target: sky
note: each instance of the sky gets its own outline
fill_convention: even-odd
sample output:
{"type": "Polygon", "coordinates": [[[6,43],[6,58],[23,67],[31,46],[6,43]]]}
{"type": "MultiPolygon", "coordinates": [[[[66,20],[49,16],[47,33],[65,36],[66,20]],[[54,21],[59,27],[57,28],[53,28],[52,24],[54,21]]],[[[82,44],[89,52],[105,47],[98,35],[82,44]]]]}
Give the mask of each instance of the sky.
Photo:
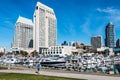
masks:
{"type": "Polygon", "coordinates": [[[33,15],[37,1],[38,1],[52,8],[53,8],[54,11],[57,19],[57,44],[59,45],[64,41],[70,42],[71,41],[75,41],[90,45],[90,39],[92,36],[96,36],[101,35],[102,37],[102,42],[104,46],[105,32],[105,26],[110,22],[112,22],[114,24],[115,30],[115,39],[116,41],[119,37],[120,39],[120,1],[118,0],[0,0],[0,46],[3,46],[7,48],[8,51],[11,47],[11,44],[13,40],[15,25],[16,21],[19,15],[20,16],[25,17],[33,20],[33,15]]]}

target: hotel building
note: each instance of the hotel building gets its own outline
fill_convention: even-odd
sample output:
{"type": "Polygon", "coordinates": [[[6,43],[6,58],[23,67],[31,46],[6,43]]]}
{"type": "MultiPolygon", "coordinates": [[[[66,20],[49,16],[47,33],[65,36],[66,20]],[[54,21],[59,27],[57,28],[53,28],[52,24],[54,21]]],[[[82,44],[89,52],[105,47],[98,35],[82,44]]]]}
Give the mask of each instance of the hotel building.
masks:
{"type": "Polygon", "coordinates": [[[57,30],[56,25],[58,24],[56,24],[57,22],[56,17],[54,13],[54,10],[51,8],[39,2],[37,2],[37,3],[34,14],[34,24],[33,39],[33,46],[34,48],[37,52],[41,52],[42,49],[47,48],[51,46],[55,46],[56,45],[57,37],[57,33],[56,28],[57,30]]]}
{"type": "Polygon", "coordinates": [[[12,49],[24,50],[29,48],[33,48],[33,25],[32,20],[19,16],[16,22],[15,27],[14,39],[13,40],[12,49]]]}

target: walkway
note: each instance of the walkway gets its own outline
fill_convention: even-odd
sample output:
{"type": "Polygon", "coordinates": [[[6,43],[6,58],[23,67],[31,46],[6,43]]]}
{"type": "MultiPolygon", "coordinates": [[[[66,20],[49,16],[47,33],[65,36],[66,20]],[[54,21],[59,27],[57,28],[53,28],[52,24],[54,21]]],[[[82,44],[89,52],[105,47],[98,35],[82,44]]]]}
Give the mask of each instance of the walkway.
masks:
{"type": "MultiPolygon", "coordinates": [[[[38,75],[43,75],[56,76],[63,77],[76,78],[81,79],[94,80],[120,80],[120,77],[108,76],[92,75],[86,74],[69,73],[59,72],[45,71],[40,71],[40,74],[38,75]]],[[[0,70],[0,72],[9,73],[18,73],[31,74],[36,74],[35,71],[36,70],[0,70]]]]}

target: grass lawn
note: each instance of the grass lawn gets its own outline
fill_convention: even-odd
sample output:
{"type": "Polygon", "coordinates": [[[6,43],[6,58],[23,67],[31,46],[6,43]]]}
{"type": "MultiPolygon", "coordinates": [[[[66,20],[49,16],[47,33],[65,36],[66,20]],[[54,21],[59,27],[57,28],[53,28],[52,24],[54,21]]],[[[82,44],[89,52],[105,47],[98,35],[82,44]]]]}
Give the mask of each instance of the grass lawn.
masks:
{"type": "Polygon", "coordinates": [[[0,73],[0,80],[85,80],[83,79],[76,79],[70,78],[56,77],[48,76],[40,75],[26,74],[12,73],[0,73]]]}

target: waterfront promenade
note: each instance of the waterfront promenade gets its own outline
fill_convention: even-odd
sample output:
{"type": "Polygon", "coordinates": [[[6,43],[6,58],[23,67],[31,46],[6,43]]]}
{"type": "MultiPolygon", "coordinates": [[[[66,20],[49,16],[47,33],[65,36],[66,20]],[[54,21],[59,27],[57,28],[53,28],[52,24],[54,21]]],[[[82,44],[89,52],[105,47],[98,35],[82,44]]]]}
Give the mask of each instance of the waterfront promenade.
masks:
{"type": "MultiPolygon", "coordinates": [[[[111,76],[97,75],[86,74],[76,73],[72,72],[74,73],[69,72],[59,71],[46,70],[42,70],[39,72],[41,73],[36,75],[43,75],[54,76],[63,77],[76,78],[81,79],[94,80],[120,80],[120,76],[111,76]]],[[[31,74],[36,74],[35,71],[35,69],[32,69],[28,70],[0,70],[0,73],[18,73],[31,74]]]]}

